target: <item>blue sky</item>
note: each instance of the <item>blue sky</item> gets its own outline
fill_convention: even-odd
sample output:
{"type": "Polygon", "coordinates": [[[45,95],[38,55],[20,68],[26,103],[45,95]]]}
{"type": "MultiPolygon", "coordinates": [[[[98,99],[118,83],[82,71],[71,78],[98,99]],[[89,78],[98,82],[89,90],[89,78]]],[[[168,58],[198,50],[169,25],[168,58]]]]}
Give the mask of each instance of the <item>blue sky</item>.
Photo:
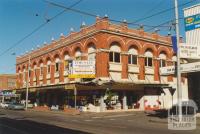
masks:
{"type": "MultiPolygon", "coordinates": [[[[40,25],[46,21],[46,18],[50,18],[58,13],[64,9],[48,4],[42,0],[0,0],[0,54],[31,32],[40,25]]],[[[31,50],[32,48],[36,49],[37,45],[42,45],[45,40],[47,43],[51,43],[51,38],[58,39],[61,32],[65,35],[69,34],[69,30],[72,26],[78,32],[80,25],[83,21],[88,25],[95,23],[95,18],[87,16],[82,15],[71,11],[67,11],[55,19],[54,19],[44,26],[39,30],[0,57],[0,73],[15,73],[15,64],[16,56],[31,50]],[[12,53],[17,53],[13,56],[12,53]]],[[[119,20],[123,20],[125,19],[129,22],[133,22],[138,19],[151,15],[174,6],[174,0],[82,0],[78,5],[73,8],[77,9],[82,10],[93,14],[103,16],[106,14],[112,19],[119,20]]],[[[136,23],[138,24],[151,25],[158,25],[169,20],[174,19],[174,10],[170,10],[170,11],[136,23]]],[[[56,3],[61,4],[67,7],[77,2],[79,0],[48,0],[56,3]]],[[[193,4],[200,3],[200,0],[187,5],[179,9],[180,17],[183,17],[183,12],[182,8],[193,5],[193,4]]],[[[183,20],[180,20],[180,32],[183,37],[184,35],[184,29],[183,20]]],[[[162,28],[159,34],[166,35],[168,32],[168,28],[162,28]]],[[[181,4],[191,1],[192,0],[178,0],[180,5],[181,4]]],[[[129,27],[138,28],[133,26],[129,27]]],[[[147,26],[145,29],[149,29],[147,26]]]]}

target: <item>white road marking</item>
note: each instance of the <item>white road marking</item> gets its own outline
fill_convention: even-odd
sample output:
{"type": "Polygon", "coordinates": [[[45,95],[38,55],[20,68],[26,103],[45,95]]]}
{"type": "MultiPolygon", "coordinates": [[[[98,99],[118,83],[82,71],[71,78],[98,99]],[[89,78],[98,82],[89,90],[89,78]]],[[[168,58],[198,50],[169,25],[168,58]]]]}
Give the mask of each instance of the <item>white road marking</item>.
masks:
{"type": "Polygon", "coordinates": [[[98,119],[103,117],[93,117],[91,118],[98,119]]]}
{"type": "Polygon", "coordinates": [[[116,115],[104,116],[104,118],[108,118],[119,117],[131,116],[132,115],[133,116],[135,114],[119,114],[121,115],[116,115]]]}
{"type": "Polygon", "coordinates": [[[91,120],[83,120],[87,122],[93,121],[91,120]]]}

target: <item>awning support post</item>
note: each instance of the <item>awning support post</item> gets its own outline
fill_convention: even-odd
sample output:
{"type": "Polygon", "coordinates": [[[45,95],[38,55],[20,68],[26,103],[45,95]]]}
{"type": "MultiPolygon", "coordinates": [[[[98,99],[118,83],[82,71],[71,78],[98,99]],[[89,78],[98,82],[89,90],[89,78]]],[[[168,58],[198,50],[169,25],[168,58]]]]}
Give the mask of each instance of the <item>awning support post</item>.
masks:
{"type": "Polygon", "coordinates": [[[128,109],[127,104],[127,100],[126,91],[123,91],[123,110],[127,110],[128,109]]]}

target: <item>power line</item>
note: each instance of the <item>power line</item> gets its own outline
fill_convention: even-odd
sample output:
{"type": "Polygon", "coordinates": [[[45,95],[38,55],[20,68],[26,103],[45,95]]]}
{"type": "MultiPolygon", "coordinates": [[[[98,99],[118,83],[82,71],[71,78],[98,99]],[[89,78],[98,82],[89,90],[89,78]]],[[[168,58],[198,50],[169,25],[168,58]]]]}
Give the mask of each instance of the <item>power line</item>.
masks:
{"type": "Polygon", "coordinates": [[[166,2],[166,0],[162,0],[152,8],[146,12],[144,12],[146,13],[141,16],[146,16],[151,13],[155,10],[158,9],[159,6],[164,2],[166,2]]]}
{"type": "MultiPolygon", "coordinates": [[[[69,8],[59,4],[45,0],[44,1],[46,2],[57,7],[58,7],[68,10],[81,14],[92,17],[95,17],[96,19],[97,15],[87,12],[72,8],[69,8]]],[[[112,19],[108,19],[113,22],[122,23],[123,21],[112,19]]],[[[140,26],[142,24],[133,23],[125,22],[130,25],[140,26]]],[[[143,26],[149,27],[153,27],[155,26],[149,25],[144,25],[143,26]]],[[[169,27],[167,26],[160,26],[163,27],[169,27]]],[[[100,18],[102,18],[101,16],[100,18]]]]}
{"type": "MultiPolygon", "coordinates": [[[[160,24],[152,28],[150,28],[144,31],[148,31],[147,32],[152,30],[156,28],[161,26],[162,25],[170,23],[176,23],[174,21],[177,19],[174,19],[167,21],[160,24]]],[[[185,18],[179,18],[179,20],[183,19],[185,18]]]]}
{"type": "MultiPolygon", "coordinates": [[[[97,15],[83,11],[77,9],[71,8],[69,10],[69,8],[59,4],[45,0],[44,1],[52,5],[62,8],[75,12],[81,14],[92,17],[97,17],[97,15]]],[[[136,21],[138,22],[142,20],[144,20],[158,15],[169,11],[174,9],[174,6],[173,8],[169,8],[161,11],[152,15],[142,18],[136,21]]],[[[137,26],[141,26],[141,24],[137,24],[135,20],[134,22],[126,22],[127,24],[137,26]]],[[[181,4],[178,6],[180,7],[184,6],[197,0],[192,0],[192,1],[181,4]]],[[[123,21],[112,19],[108,19],[113,22],[122,23],[123,21]]],[[[154,28],[155,27],[159,27],[157,26],[147,25],[142,25],[142,26],[154,28]]],[[[170,27],[168,26],[160,25],[158,26],[160,27],[170,27]]]]}
{"type": "MultiPolygon", "coordinates": [[[[153,17],[164,13],[175,9],[175,7],[171,7],[173,8],[170,8],[163,10],[159,12],[146,17],[141,18],[130,23],[135,23],[148,19],[153,17]]],[[[192,0],[190,1],[179,5],[178,7],[181,7],[194,2],[198,0],[192,0]]]]}
{"type": "MultiPolygon", "coordinates": [[[[2,56],[15,47],[25,40],[25,39],[29,37],[36,32],[46,25],[48,23],[62,14],[66,11],[66,9],[62,11],[57,14],[51,18],[46,20],[45,22],[40,25],[31,32],[18,41],[12,45],[7,49],[1,53],[0,52],[0,56],[2,56]]],[[[80,0],[75,3],[68,7],[70,9],[79,4],[82,0],[80,0]]]]}

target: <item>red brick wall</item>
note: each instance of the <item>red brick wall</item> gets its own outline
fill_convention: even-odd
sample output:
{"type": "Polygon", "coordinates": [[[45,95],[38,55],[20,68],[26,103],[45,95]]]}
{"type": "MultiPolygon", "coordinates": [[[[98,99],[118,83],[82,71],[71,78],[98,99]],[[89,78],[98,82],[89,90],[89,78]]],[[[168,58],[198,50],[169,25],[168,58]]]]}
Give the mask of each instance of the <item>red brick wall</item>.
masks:
{"type": "MultiPolygon", "coordinates": [[[[159,64],[158,55],[162,52],[166,53],[168,60],[171,60],[173,53],[171,46],[167,46],[161,45],[158,41],[162,39],[166,41],[166,43],[170,44],[169,37],[163,37],[155,33],[154,34],[146,33],[141,29],[139,30],[134,30],[128,29],[127,24],[122,24],[117,27],[109,24],[108,18],[102,18],[104,19],[97,18],[95,25],[88,27],[82,28],[80,32],[74,32],[70,34],[70,35],[66,37],[62,36],[59,41],[53,41],[51,45],[48,45],[44,47],[34,51],[31,55],[37,54],[38,53],[47,51],[54,48],[59,44],[63,44],[70,39],[73,40],[76,36],[81,37],[88,35],[88,37],[77,40],[67,45],[65,45],[53,51],[44,54],[40,56],[35,58],[31,58],[31,64],[33,70],[33,64],[39,65],[40,62],[43,62],[44,66],[43,71],[43,84],[47,84],[46,74],[47,76],[47,68],[46,66],[48,58],[52,61],[51,70],[51,78],[50,80],[52,84],[55,82],[54,74],[55,70],[55,66],[54,62],[56,57],[59,57],[61,61],[60,65],[59,80],[60,82],[64,82],[64,64],[63,60],[64,58],[64,54],[68,53],[73,58],[75,53],[78,47],[84,54],[87,54],[88,43],[93,43],[98,51],[96,53],[96,77],[109,77],[109,52],[104,50],[109,50],[110,44],[115,41],[120,44],[122,55],[121,53],[122,69],[121,75],[123,80],[128,78],[128,55],[126,54],[131,46],[137,47],[139,57],[138,58],[139,68],[139,72],[138,76],[139,80],[145,80],[145,74],[144,59],[143,55],[147,49],[151,49],[153,53],[154,57],[154,61],[153,63],[155,68],[154,72],[154,81],[160,81],[159,70],[159,64]],[[124,33],[130,32],[137,34],[141,39],[135,39],[128,37],[123,36],[110,33],[100,32],[95,34],[87,35],[93,31],[103,30],[107,30],[105,29],[113,30],[115,33],[117,28],[119,32],[124,33]],[[157,43],[153,43],[146,38],[148,35],[150,39],[157,43]],[[105,49],[102,51],[99,49],[105,49]]],[[[17,74],[25,66],[27,66],[28,61],[22,62],[27,56],[25,56],[17,59],[17,74]]],[[[23,77],[21,73],[17,78],[21,86],[22,84],[23,77]]],[[[33,71],[31,71],[31,75],[30,82],[32,86],[33,84],[33,71]]],[[[37,70],[37,84],[39,84],[39,70],[37,70]]],[[[172,76],[168,76],[168,81],[172,81],[172,76]]],[[[87,59],[87,56],[83,56],[82,59],[87,59]]],[[[167,64],[170,65],[170,63],[167,64]]]]}

